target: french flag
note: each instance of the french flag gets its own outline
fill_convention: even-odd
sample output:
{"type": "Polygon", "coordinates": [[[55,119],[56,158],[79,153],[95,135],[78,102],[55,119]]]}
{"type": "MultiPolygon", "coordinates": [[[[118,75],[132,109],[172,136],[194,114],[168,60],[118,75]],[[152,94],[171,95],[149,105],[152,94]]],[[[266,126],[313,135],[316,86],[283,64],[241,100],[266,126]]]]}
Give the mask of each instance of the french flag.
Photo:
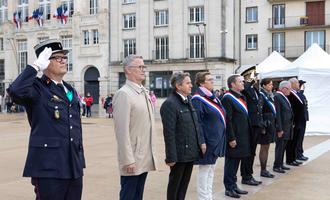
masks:
{"type": "Polygon", "coordinates": [[[35,19],[40,27],[44,26],[43,25],[43,13],[39,8],[35,10],[34,9],[32,16],[28,18],[30,19],[28,20],[35,19]]]}
{"type": "Polygon", "coordinates": [[[15,11],[13,14],[13,20],[15,24],[17,29],[20,29],[21,27],[22,20],[21,19],[21,11],[15,11]]]}
{"type": "Polygon", "coordinates": [[[62,5],[58,7],[55,12],[53,16],[55,18],[56,18],[61,21],[62,24],[66,24],[68,19],[69,13],[69,12],[66,6],[62,6],[62,5]]]}

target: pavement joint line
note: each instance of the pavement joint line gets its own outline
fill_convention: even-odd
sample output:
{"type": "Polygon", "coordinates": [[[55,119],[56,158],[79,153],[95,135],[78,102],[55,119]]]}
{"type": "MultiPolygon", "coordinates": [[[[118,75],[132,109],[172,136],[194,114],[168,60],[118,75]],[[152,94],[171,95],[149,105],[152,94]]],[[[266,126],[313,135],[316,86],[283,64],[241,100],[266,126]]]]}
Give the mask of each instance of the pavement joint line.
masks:
{"type": "Polygon", "coordinates": [[[330,139],[327,140],[312,147],[307,150],[306,150],[304,154],[309,158],[308,161],[304,162],[303,165],[305,165],[315,159],[319,157],[325,153],[330,150],[330,139]]]}
{"type": "MultiPolygon", "coordinates": [[[[326,153],[330,150],[330,139],[327,140],[322,142],[306,150],[305,150],[304,154],[309,158],[308,161],[303,162],[302,166],[303,165],[305,165],[319,157],[326,153]]],[[[261,186],[255,186],[257,187],[251,186],[245,186],[244,184],[244,187],[249,189],[252,188],[251,190],[248,190],[248,195],[240,195],[243,199],[247,198],[256,193],[267,186],[271,185],[273,183],[278,179],[279,179],[283,176],[290,174],[290,172],[288,172],[285,174],[280,174],[276,173],[274,179],[264,179],[262,180],[263,182],[261,186]]],[[[225,190],[224,188],[220,191],[218,191],[213,194],[213,198],[214,200],[227,199],[233,199],[225,196],[225,190]]],[[[238,187],[242,185],[238,183],[238,187]]],[[[291,168],[291,171],[296,168],[291,168]]]]}

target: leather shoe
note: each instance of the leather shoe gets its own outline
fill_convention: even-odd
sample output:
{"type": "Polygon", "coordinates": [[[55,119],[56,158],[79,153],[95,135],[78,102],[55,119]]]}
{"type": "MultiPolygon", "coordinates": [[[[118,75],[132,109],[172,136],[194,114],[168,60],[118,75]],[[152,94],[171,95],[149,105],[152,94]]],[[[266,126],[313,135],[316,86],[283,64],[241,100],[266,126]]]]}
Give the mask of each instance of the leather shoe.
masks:
{"type": "Polygon", "coordinates": [[[261,170],[260,176],[263,177],[270,178],[274,178],[274,175],[269,172],[270,171],[264,170],[262,172],[261,170]]]}
{"type": "Polygon", "coordinates": [[[283,165],[281,168],[284,170],[290,170],[290,168],[283,165]]]}
{"type": "Polygon", "coordinates": [[[244,194],[242,195],[248,194],[248,191],[241,190],[241,189],[237,187],[233,190],[238,194],[244,194]]]}
{"type": "Polygon", "coordinates": [[[297,160],[306,161],[308,160],[308,157],[306,157],[302,155],[302,156],[297,157],[297,160]]]}
{"type": "Polygon", "coordinates": [[[240,198],[240,195],[238,194],[233,190],[226,190],[225,193],[225,195],[233,198],[240,198]]]}
{"type": "Polygon", "coordinates": [[[293,161],[294,162],[288,162],[285,164],[292,166],[299,166],[299,164],[293,161]]]}
{"type": "Polygon", "coordinates": [[[278,167],[274,167],[273,170],[274,172],[281,173],[285,173],[285,172],[282,168],[278,167]]]}
{"type": "Polygon", "coordinates": [[[257,182],[252,178],[247,180],[242,179],[241,183],[244,184],[254,186],[256,186],[260,184],[257,182]]]}
{"type": "Polygon", "coordinates": [[[298,165],[302,165],[300,164],[304,163],[296,160],[294,161],[292,161],[298,164],[298,165]]]}
{"type": "Polygon", "coordinates": [[[251,179],[259,184],[262,184],[262,181],[258,181],[254,179],[254,177],[251,178],[251,179]]]}

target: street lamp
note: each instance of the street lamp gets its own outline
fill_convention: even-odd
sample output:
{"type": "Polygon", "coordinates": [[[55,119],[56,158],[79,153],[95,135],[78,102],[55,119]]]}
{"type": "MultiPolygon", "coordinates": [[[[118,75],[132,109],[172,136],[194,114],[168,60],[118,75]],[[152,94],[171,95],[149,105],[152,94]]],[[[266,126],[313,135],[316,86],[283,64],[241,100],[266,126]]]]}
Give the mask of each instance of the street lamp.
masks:
{"type": "Polygon", "coordinates": [[[202,48],[204,55],[204,59],[205,67],[206,71],[208,69],[207,56],[207,47],[206,32],[206,24],[204,23],[198,24],[200,23],[196,24],[197,27],[200,35],[202,35],[200,28],[200,25],[204,26],[203,27],[203,31],[204,35],[203,33],[204,38],[203,36],[204,40],[203,49],[202,48]]]}
{"type": "Polygon", "coordinates": [[[16,64],[18,72],[17,70],[18,74],[20,71],[20,67],[18,63],[17,50],[15,42],[15,38],[13,37],[6,37],[6,38],[9,42],[12,48],[16,64]]]}

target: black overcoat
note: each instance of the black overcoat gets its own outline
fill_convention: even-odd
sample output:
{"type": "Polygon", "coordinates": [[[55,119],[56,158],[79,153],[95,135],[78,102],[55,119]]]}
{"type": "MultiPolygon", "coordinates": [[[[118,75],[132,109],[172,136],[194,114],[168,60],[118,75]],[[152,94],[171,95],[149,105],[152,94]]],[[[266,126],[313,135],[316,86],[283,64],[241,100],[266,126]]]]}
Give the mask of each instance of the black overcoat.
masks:
{"type": "Polygon", "coordinates": [[[175,92],[170,94],[170,95],[161,106],[160,111],[163,127],[163,132],[164,136],[166,157],[165,161],[166,163],[177,162],[188,162],[195,161],[201,158],[201,152],[199,146],[201,142],[199,138],[199,131],[198,120],[196,111],[193,107],[190,100],[186,102],[175,92]]]}

